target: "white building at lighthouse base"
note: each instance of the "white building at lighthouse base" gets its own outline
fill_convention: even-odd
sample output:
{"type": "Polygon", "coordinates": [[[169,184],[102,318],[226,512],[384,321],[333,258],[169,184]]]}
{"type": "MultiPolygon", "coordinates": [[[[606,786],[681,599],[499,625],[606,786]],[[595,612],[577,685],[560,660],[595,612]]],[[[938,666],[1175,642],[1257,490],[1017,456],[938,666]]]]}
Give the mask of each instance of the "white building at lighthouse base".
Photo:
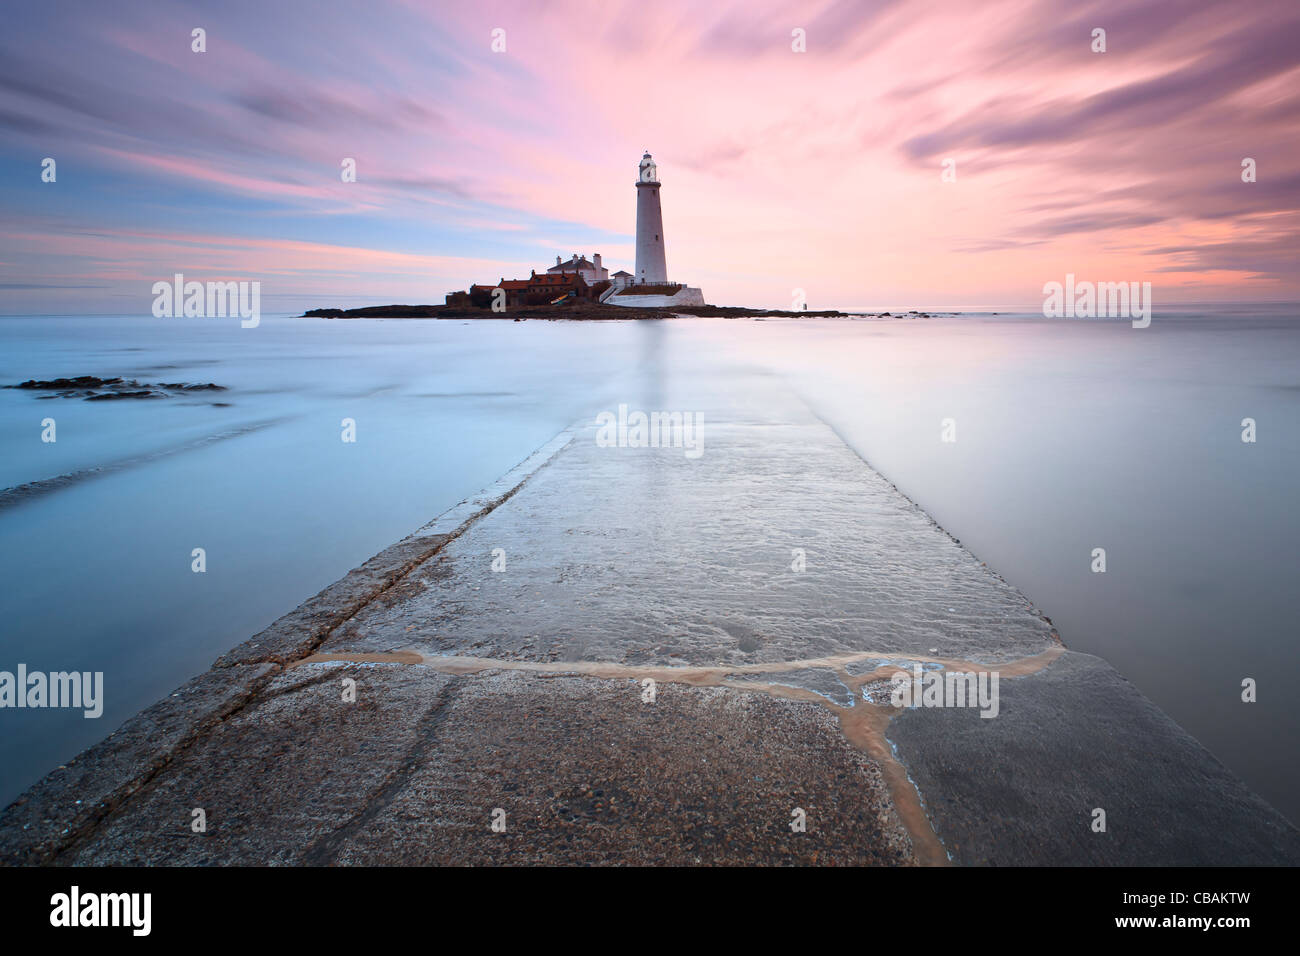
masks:
{"type": "Polygon", "coordinates": [[[702,306],[706,304],[701,288],[685,286],[679,286],[676,292],[669,294],[665,291],[659,291],[663,287],[649,286],[643,294],[634,283],[624,286],[613,286],[600,299],[601,303],[634,308],[669,308],[675,306],[702,306]]]}

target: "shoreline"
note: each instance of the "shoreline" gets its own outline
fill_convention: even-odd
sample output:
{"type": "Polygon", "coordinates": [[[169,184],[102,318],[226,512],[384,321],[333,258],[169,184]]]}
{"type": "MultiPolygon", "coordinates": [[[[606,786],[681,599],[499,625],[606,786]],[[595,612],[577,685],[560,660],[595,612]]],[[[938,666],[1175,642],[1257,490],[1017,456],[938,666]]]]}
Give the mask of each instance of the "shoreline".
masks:
{"type": "Polygon", "coordinates": [[[1048,864],[1285,863],[1300,858],[1298,833],[1102,660],[1066,649],[1048,620],[819,422],[722,423],[702,473],[677,455],[596,452],[589,427],[570,427],[486,489],[364,563],[24,793],[0,815],[0,858],[8,863],[379,862],[689,862],[703,852],[713,862],[1048,864]],[[911,661],[948,670],[994,668],[1004,672],[1002,715],[990,721],[969,710],[868,706],[861,693],[911,661]],[[617,491],[647,479],[693,513],[670,533],[674,554],[620,532],[617,491]],[[833,537],[812,553],[840,554],[840,563],[799,578],[747,556],[779,529],[811,522],[833,537]],[[791,473],[817,474],[825,491],[792,515],[780,490],[791,473]],[[714,492],[741,473],[762,481],[737,515],[720,511],[714,492]],[[510,802],[524,838],[508,844],[482,825],[491,806],[510,802]],[[952,767],[1012,768],[1036,799],[1007,801],[1006,785],[984,771],[953,774],[952,767]],[[792,844],[781,819],[794,806],[812,810],[818,838],[792,844]],[[1082,802],[1111,807],[1113,836],[1091,832],[1082,802]],[[187,832],[189,807],[206,805],[214,826],[203,838],[187,832]],[[740,571],[681,579],[702,561],[741,561],[740,571]],[[807,627],[808,611],[833,594],[838,612],[807,627]],[[616,570],[657,560],[670,564],[645,580],[616,570]],[[336,685],[346,677],[361,688],[357,704],[340,705],[336,685]],[[488,570],[493,542],[511,556],[508,574],[488,570]],[[672,793],[644,778],[646,761],[674,785],[672,793]],[[646,679],[660,684],[649,710],[640,696],[646,679]],[[969,608],[950,621],[935,601],[969,608]],[[554,567],[554,541],[566,540],[565,564],[554,567]],[[703,753],[717,775],[692,771],[703,753]],[[433,805],[442,824],[420,822],[433,805]],[[756,614],[753,587],[768,595],[756,614]]]}

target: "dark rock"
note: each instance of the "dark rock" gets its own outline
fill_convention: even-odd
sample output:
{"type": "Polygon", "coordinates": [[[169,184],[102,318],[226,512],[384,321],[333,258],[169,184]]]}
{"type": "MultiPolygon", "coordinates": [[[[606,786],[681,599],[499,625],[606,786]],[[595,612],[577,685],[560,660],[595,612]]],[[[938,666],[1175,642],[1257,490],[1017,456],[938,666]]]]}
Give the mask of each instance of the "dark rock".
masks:
{"type": "Polygon", "coordinates": [[[16,385],[3,387],[27,390],[52,392],[57,394],[39,396],[43,398],[81,398],[88,401],[103,401],[123,399],[141,399],[164,398],[179,394],[202,391],[224,391],[226,387],[211,383],[143,383],[118,377],[104,378],[93,376],[79,376],[70,378],[59,378],[48,380],[28,380],[16,385]]]}

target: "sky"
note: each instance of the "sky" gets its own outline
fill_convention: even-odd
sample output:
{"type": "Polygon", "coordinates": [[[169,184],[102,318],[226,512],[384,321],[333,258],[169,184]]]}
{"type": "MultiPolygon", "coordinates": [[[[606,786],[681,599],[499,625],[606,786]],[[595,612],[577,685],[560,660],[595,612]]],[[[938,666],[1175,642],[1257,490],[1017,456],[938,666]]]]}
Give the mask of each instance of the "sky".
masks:
{"type": "Polygon", "coordinates": [[[1300,3],[1190,0],[853,2],[473,2],[278,0],[67,2],[7,4],[0,42],[0,314],[149,313],[157,280],[261,281],[263,311],[391,303],[440,303],[447,292],[545,269],[560,255],[601,253],[608,269],[633,268],[637,163],[648,149],[659,167],[669,277],[701,287],[710,303],[789,308],[801,289],[810,308],[1040,308],[1047,281],[1152,282],[1154,303],[1300,300],[1300,3]],[[342,181],[343,160],[356,160],[356,182],[342,181]],[[1242,161],[1253,158],[1256,182],[1243,182],[1242,161]],[[205,30],[206,51],[192,50],[194,28],[205,30]],[[42,181],[45,158],[55,159],[55,182],[42,181]],[[1105,30],[1105,52],[1095,52],[1094,30],[1105,30]]]}

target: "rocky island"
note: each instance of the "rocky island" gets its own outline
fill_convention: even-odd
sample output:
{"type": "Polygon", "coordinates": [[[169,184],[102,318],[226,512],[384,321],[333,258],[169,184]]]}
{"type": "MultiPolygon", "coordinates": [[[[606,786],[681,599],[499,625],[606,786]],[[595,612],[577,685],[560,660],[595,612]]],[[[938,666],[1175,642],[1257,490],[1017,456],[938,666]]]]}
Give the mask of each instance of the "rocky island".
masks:
{"type": "Polygon", "coordinates": [[[349,309],[331,308],[314,309],[304,312],[302,317],[335,318],[421,318],[426,319],[569,320],[603,320],[664,319],[687,317],[848,317],[849,313],[832,310],[799,312],[710,305],[637,308],[610,305],[589,300],[571,299],[556,305],[522,305],[500,313],[470,304],[454,305],[405,305],[397,304],[349,309]]]}

